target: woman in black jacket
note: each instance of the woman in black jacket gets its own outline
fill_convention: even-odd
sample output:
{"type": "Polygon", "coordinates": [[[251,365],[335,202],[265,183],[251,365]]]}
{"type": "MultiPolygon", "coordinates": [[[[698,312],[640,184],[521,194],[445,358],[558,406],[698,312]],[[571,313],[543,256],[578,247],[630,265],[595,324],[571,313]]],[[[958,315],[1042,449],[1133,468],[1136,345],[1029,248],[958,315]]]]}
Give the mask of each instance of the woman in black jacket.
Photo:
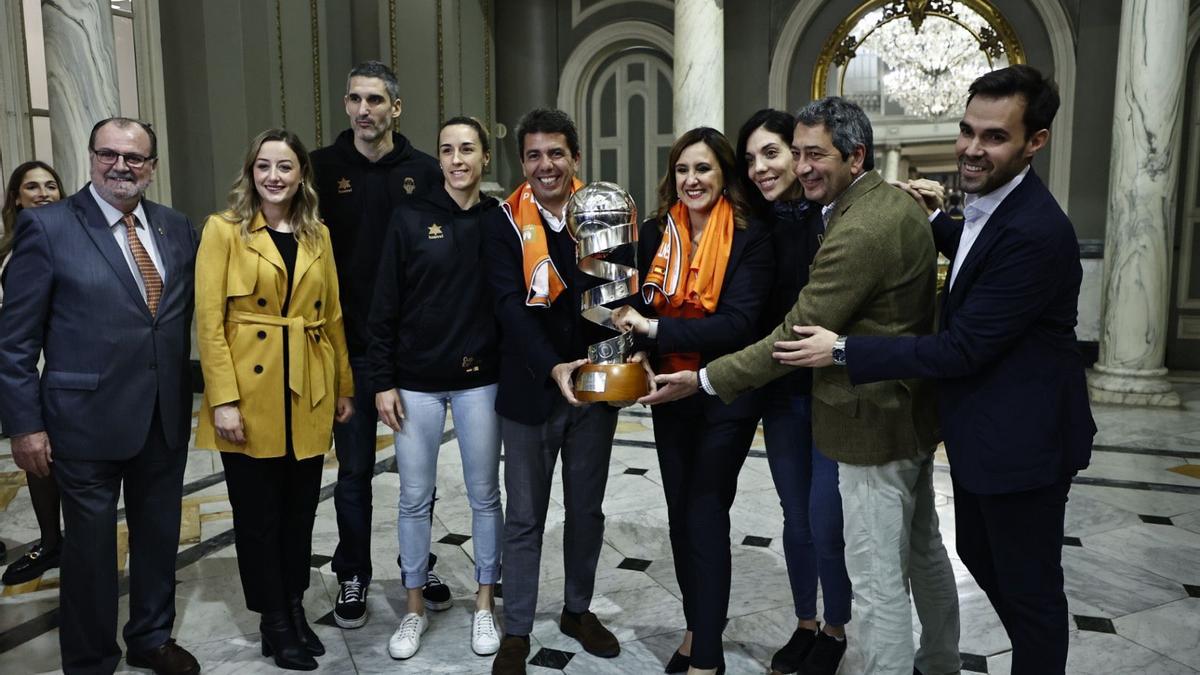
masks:
{"type": "MultiPolygon", "coordinates": [[[[851,588],[845,565],[837,463],[821,454],[812,442],[811,409],[812,370],[801,367],[764,387],[763,427],[768,461],[784,514],[783,547],[798,624],[792,638],[772,657],[771,670],[782,673],[834,674],[845,650],[845,625],[850,619],[851,588]],[[816,609],[818,579],[822,592],[825,626],[818,632],[816,609]]],[[[792,114],[766,108],[755,113],[740,129],[737,148],[738,176],[757,214],[771,226],[771,238],[776,258],[775,282],[763,313],[763,332],[773,330],[784,318],[808,280],[809,268],[824,235],[820,205],[806,200],[800,182],[796,179],[790,146],[795,125],[792,114]]]]}
{"type": "MultiPolygon", "coordinates": [[[[697,369],[711,360],[743,348],[761,336],[760,314],[772,280],[774,261],[766,231],[751,215],[740,181],[736,179],[733,150],[724,136],[714,129],[703,127],[688,131],[675,142],[669,154],[668,173],[659,184],[659,213],[640,227],[638,257],[643,285],[642,302],[617,309],[612,318],[618,329],[631,330],[650,343],[655,372],[662,373],[697,369]]],[[[723,672],[722,634],[729,601],[731,566],[729,511],[735,498],[738,476],[754,436],[759,414],[758,397],[750,393],[727,405],[715,397],[698,394],[682,400],[653,406],[654,432],[668,510],[670,539],[687,622],[685,640],[667,665],[666,672],[723,672]]]]}
{"type": "Polygon", "coordinates": [[[400,660],[413,656],[428,625],[422,591],[427,579],[431,532],[431,512],[437,461],[448,405],[452,410],[472,519],[472,539],[479,592],[472,630],[471,648],[479,655],[494,653],[500,644],[492,608],[493,589],[500,576],[500,539],[503,527],[498,480],[500,429],[494,407],[497,384],[497,334],[482,261],[483,232],[488,219],[500,213],[497,200],[480,194],[480,182],[490,157],[487,134],[476,119],[457,116],[443,123],[439,133],[438,156],[445,182],[424,197],[411,199],[394,212],[383,248],[370,316],[368,358],[379,417],[393,430],[400,489],[398,523],[402,580],[407,591],[407,611],[388,644],[389,655],[400,660]]]}

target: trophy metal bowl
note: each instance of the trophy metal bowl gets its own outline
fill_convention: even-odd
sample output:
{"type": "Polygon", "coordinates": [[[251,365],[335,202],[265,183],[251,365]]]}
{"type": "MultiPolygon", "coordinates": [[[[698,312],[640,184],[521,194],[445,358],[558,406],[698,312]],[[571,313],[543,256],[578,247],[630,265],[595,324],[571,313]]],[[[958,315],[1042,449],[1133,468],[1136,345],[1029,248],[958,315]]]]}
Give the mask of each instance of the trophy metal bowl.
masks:
{"type": "MultiPolygon", "coordinates": [[[[567,228],[577,243],[577,263],[580,271],[607,281],[584,292],[581,298],[581,314],[584,318],[617,332],[611,318],[612,310],[604,305],[632,296],[638,292],[638,275],[635,259],[633,267],[607,261],[610,253],[621,246],[637,244],[638,226],[636,205],[627,191],[614,183],[594,182],[576,191],[570,200],[567,211],[567,228]]],[[[648,393],[647,376],[641,364],[628,362],[634,343],[632,332],[625,332],[588,347],[588,362],[577,371],[575,382],[576,397],[582,401],[633,401],[648,393]]]]}

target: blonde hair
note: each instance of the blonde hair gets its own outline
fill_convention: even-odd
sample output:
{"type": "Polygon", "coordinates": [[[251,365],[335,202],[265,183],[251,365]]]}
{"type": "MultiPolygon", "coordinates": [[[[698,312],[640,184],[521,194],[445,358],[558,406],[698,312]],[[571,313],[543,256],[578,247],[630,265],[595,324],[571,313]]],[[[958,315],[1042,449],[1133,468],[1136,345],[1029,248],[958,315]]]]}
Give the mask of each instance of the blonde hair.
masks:
{"type": "Polygon", "coordinates": [[[283,129],[269,129],[259,134],[251,143],[241,168],[232,185],[227,199],[229,208],[221,215],[227,220],[239,225],[243,240],[250,237],[250,227],[261,207],[261,199],[254,183],[253,168],[262,145],[267,142],[277,141],[285,143],[297,156],[301,174],[301,183],[291,201],[287,216],[297,240],[307,247],[317,247],[321,238],[321,222],[318,215],[318,198],[311,160],[303,144],[295,134],[283,129]]]}

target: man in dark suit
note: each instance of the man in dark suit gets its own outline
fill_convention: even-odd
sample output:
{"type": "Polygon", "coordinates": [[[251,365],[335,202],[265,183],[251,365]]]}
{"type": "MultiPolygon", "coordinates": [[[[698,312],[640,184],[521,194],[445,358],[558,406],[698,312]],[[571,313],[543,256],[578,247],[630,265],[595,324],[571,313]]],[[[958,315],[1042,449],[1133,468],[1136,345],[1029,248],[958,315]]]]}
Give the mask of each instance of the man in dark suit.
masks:
{"type": "Polygon", "coordinates": [[[579,271],[575,255],[576,245],[566,227],[567,205],[577,185],[576,173],[581,156],[575,123],[560,110],[535,109],[522,118],[516,132],[525,181],[486,224],[485,260],[501,334],[500,370],[496,408],[500,418],[505,457],[506,510],[503,547],[505,636],[493,665],[493,675],[525,674],[538,597],[543,538],[555,466],[561,454],[565,517],[563,540],[564,605],[560,619],[561,632],[578,640],[586,651],[600,657],[616,657],[621,649],[618,642],[590,610],[604,527],[603,502],[618,410],[604,403],[583,404],[575,397],[571,375],[586,362],[587,346],[610,337],[611,333],[579,316],[581,295],[604,281],[579,271]]]}
{"type": "MultiPolygon", "coordinates": [[[[956,146],[962,187],[968,194],[962,222],[935,211],[931,219],[937,249],[954,262],[942,298],[939,332],[928,336],[892,337],[859,335],[839,336],[819,327],[798,327],[795,332],[813,337],[784,345],[783,362],[812,367],[840,363],[856,386],[893,378],[937,378],[942,429],[953,475],[958,553],[997,611],[1013,644],[1012,673],[1064,673],[1067,654],[1068,620],[1061,559],[1065,503],[1073,474],[1087,466],[1095,430],[1074,332],[1081,275],[1077,238],[1070,222],[1029,164],[1045,143],[1059,101],[1055,85],[1030,66],[1014,66],[986,74],[972,83],[956,146]]],[[[937,193],[919,188],[913,196],[941,207],[937,193]]]]}
{"type": "Polygon", "coordinates": [[[61,566],[60,646],[63,670],[69,673],[113,673],[122,654],[116,640],[118,585],[116,557],[117,506],[122,487],[130,540],[129,620],[124,629],[128,664],[162,673],[199,673],[197,661],[171,638],[182,485],[191,424],[190,347],[196,234],[185,215],[142,198],[156,167],[156,138],[149,125],[125,117],[100,121],[92,130],[89,146],[91,183],[69,198],[44,208],[23,210],[15,226],[15,247],[7,275],[4,312],[0,312],[0,419],[12,439],[13,456],[19,467],[39,475],[54,475],[60,488],[66,529],[61,566]],[[45,367],[39,382],[38,355],[44,353],[45,367]]]}

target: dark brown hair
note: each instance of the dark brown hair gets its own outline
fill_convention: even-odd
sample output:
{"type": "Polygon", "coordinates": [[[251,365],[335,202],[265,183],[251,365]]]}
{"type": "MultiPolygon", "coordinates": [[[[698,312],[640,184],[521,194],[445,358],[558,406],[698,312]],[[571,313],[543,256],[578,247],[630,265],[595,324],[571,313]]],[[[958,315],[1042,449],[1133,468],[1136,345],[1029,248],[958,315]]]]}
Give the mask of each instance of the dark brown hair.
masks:
{"type": "Polygon", "coordinates": [[[670,209],[679,199],[676,189],[675,166],[684,150],[688,147],[697,143],[703,143],[712,151],[722,172],[725,195],[732,205],[735,228],[744,229],[748,226],[748,217],[751,212],[750,204],[745,194],[742,182],[737,179],[737,167],[732,146],[722,133],[710,127],[697,127],[686,132],[677,139],[670,150],[665,174],[659,183],[658,192],[659,206],[655,215],[662,225],[670,209]]]}
{"type": "Polygon", "coordinates": [[[7,256],[13,248],[13,228],[18,214],[22,209],[18,202],[20,186],[28,172],[34,169],[42,169],[50,173],[57,184],[61,197],[64,189],[61,178],[53,168],[44,162],[35,160],[23,163],[15,168],[7,183],[2,213],[3,231],[0,235],[0,260],[7,256]]]}

